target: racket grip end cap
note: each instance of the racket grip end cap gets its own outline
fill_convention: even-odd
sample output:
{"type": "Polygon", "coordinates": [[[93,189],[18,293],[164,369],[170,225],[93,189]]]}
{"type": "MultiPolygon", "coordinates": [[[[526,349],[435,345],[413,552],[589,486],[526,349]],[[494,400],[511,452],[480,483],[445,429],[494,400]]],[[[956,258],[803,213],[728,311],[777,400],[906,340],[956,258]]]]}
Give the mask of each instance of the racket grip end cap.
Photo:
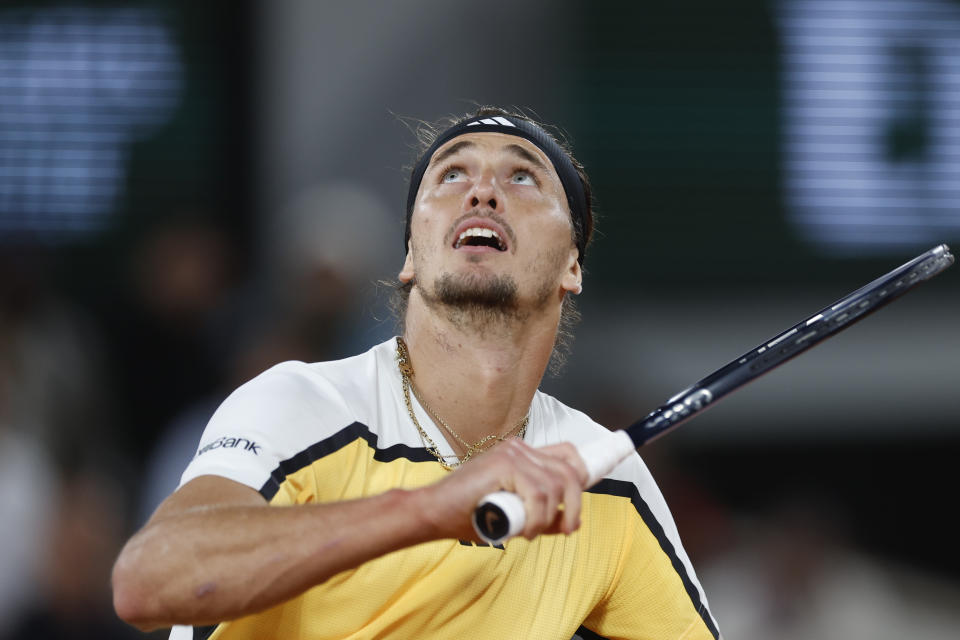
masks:
{"type": "Polygon", "coordinates": [[[513,493],[504,490],[485,495],[478,504],[473,515],[473,525],[476,532],[483,541],[494,546],[499,545],[522,531],[525,525],[525,510],[524,505],[520,497],[513,493]]]}

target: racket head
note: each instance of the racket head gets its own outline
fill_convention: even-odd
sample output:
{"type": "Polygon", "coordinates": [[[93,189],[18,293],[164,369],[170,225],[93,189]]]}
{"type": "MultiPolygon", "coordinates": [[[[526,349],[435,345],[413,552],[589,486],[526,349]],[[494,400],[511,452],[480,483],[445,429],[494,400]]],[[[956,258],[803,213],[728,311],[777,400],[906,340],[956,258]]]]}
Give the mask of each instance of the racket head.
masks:
{"type": "Polygon", "coordinates": [[[710,406],[722,397],[806,351],[827,338],[854,324],[868,315],[899,297],[919,284],[939,274],[955,262],[948,245],[942,244],[931,249],[840,299],[766,341],[677,394],[642,419],[635,422],[626,429],[635,445],[639,447],[665,434],[700,411],[710,406]]]}

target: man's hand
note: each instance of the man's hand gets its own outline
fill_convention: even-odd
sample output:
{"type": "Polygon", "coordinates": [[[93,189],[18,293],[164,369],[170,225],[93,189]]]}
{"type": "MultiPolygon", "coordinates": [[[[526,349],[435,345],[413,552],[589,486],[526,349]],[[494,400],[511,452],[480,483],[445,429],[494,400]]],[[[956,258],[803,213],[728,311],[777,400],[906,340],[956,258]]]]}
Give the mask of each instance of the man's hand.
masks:
{"type": "Polygon", "coordinates": [[[533,448],[517,438],[510,438],[454,471],[446,479],[422,489],[423,509],[437,537],[479,540],[471,524],[473,512],[481,498],[494,491],[505,490],[517,494],[525,504],[526,522],[522,535],[529,540],[541,534],[572,533],[580,526],[581,494],[588,480],[588,473],[575,447],[567,442],[540,448],[533,448]]]}

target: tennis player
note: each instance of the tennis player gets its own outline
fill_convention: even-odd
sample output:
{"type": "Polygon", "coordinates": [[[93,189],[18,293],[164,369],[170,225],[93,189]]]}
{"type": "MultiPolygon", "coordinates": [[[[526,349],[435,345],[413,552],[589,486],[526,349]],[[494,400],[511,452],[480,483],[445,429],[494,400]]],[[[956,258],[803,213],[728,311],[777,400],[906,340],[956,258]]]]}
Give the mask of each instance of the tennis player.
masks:
{"type": "Polygon", "coordinates": [[[237,389],[214,414],[179,487],[123,549],[113,571],[114,605],[121,618],[144,630],[175,625],[170,638],[457,638],[546,638],[717,639],[720,635],[664,500],[636,453],[591,488],[575,447],[605,432],[602,426],[538,390],[572,295],[582,292],[582,264],[593,227],[589,185],[582,168],[556,139],[528,118],[495,109],[484,109],[443,129],[431,130],[411,177],[407,207],[406,258],[399,274],[403,335],[355,357],[335,362],[279,364],[237,389]],[[471,513],[482,496],[501,489],[518,493],[528,511],[523,535],[498,546],[483,545],[471,527],[471,513]]]}

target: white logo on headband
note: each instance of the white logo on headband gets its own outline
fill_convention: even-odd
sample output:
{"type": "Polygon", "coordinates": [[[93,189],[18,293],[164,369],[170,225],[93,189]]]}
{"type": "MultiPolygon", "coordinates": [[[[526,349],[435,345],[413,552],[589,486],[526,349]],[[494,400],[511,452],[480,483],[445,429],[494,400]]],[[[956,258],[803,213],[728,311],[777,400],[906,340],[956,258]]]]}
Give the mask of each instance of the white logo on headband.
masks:
{"type": "Polygon", "coordinates": [[[504,117],[497,116],[493,118],[487,118],[469,123],[465,126],[471,126],[483,124],[490,125],[500,125],[504,126],[515,127],[515,125],[504,117]]]}

